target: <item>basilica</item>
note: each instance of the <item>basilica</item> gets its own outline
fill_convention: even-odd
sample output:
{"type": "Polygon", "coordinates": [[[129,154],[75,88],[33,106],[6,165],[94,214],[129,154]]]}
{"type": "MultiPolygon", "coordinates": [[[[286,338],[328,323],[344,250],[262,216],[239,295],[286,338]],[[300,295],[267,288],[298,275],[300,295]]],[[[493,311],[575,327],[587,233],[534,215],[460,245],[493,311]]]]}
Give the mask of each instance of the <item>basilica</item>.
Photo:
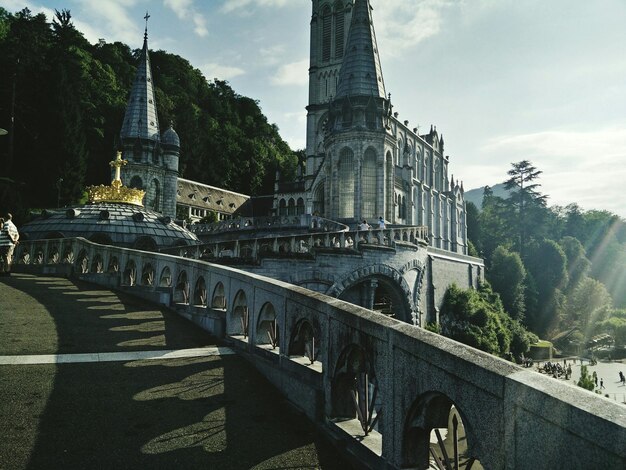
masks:
{"type": "MultiPolygon", "coordinates": [[[[364,220],[377,221],[381,216],[389,226],[427,226],[429,243],[432,247],[460,254],[467,254],[467,232],[463,186],[449,177],[449,157],[444,154],[444,137],[433,127],[424,135],[400,120],[385,86],[373,22],[372,9],[368,0],[313,0],[310,35],[309,102],[307,107],[306,156],[296,181],[281,181],[278,174],[270,212],[276,216],[310,214],[352,225],[364,220]]],[[[120,135],[124,158],[130,163],[123,168],[122,180],[128,185],[146,190],[145,207],[172,217],[183,214],[194,222],[210,211],[216,212],[221,220],[236,215],[249,197],[178,177],[180,140],[172,126],[160,134],[148,49],[147,31],[120,135]]]]}

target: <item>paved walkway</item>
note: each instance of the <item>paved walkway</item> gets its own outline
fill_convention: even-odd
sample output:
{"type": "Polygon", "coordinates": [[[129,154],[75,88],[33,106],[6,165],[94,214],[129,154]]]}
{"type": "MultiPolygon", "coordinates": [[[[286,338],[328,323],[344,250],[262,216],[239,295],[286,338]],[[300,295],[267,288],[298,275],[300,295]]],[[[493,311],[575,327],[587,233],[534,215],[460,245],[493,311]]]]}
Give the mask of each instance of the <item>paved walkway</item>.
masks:
{"type": "Polygon", "coordinates": [[[64,468],[69,469],[248,469],[349,468],[306,419],[294,411],[262,377],[242,359],[217,343],[211,336],[175,314],[115,292],[58,278],[15,275],[0,280],[0,470],[64,468]]]}

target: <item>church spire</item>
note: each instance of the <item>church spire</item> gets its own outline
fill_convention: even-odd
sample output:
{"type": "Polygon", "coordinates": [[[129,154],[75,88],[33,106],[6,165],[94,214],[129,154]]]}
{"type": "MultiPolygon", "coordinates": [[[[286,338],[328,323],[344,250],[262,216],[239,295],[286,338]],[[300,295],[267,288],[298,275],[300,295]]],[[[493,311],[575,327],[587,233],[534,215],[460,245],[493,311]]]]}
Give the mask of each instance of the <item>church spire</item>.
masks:
{"type": "Polygon", "coordinates": [[[152,75],[149,55],[148,50],[148,44],[147,23],[150,16],[146,13],[145,19],[146,23],[143,46],[138,64],[134,81],[131,90],[120,135],[122,139],[141,138],[139,139],[159,140],[159,128],[157,111],[152,79],[152,75]]]}
{"type": "Polygon", "coordinates": [[[386,98],[384,83],[377,45],[371,14],[371,8],[368,0],[355,0],[345,53],[344,60],[340,71],[338,88],[336,98],[351,96],[371,96],[386,98]]]}

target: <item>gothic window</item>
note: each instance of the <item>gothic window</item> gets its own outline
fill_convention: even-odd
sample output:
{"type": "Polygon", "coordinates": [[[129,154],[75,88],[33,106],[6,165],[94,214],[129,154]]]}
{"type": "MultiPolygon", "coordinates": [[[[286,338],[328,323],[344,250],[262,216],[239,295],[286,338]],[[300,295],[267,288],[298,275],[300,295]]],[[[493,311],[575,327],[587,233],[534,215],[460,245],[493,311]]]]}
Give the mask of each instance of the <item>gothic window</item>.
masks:
{"type": "Polygon", "coordinates": [[[339,179],[339,205],[338,218],[354,218],[354,191],[355,187],[354,166],[354,162],[353,151],[349,148],[343,148],[340,154],[339,167],[339,179]]]}
{"type": "Polygon", "coordinates": [[[362,169],[362,216],[368,218],[372,218],[376,217],[376,198],[377,194],[376,185],[377,176],[376,167],[376,155],[374,149],[368,148],[365,152],[362,169]]]}
{"type": "Polygon", "coordinates": [[[285,199],[281,199],[279,203],[279,214],[280,216],[284,216],[287,215],[287,210],[286,203],[285,199]]]}
{"type": "Polygon", "coordinates": [[[322,60],[326,62],[330,60],[331,52],[331,12],[330,8],[327,4],[323,9],[322,16],[322,60]]]}
{"type": "Polygon", "coordinates": [[[295,202],[293,198],[290,198],[288,202],[287,209],[287,214],[290,216],[295,215],[295,202]]]}
{"type": "Polygon", "coordinates": [[[342,58],[344,50],[345,22],[345,17],[343,7],[340,1],[335,3],[335,58],[342,58]]]}
{"type": "Polygon", "coordinates": [[[325,197],[324,190],[324,184],[322,183],[317,186],[314,192],[313,199],[313,215],[324,215],[324,201],[325,197]]]}
{"type": "Polygon", "coordinates": [[[296,205],[296,213],[297,215],[301,215],[305,213],[304,201],[303,198],[298,198],[296,205]]]}
{"type": "Polygon", "coordinates": [[[390,152],[388,151],[386,155],[386,162],[385,185],[386,209],[386,213],[382,216],[387,219],[387,213],[390,219],[394,215],[393,204],[393,160],[390,152]]]}

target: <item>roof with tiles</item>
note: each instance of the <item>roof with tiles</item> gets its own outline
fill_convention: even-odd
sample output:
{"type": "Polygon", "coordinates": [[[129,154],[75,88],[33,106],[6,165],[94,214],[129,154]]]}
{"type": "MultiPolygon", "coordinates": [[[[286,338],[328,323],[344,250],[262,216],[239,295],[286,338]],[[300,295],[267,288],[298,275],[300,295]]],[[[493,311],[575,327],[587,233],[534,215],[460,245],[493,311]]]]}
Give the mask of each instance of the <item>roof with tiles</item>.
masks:
{"type": "Polygon", "coordinates": [[[177,192],[177,204],[179,204],[226,214],[232,214],[244,204],[251,197],[246,195],[211,186],[190,180],[179,178],[177,192]]]}
{"type": "Polygon", "coordinates": [[[122,139],[138,138],[158,141],[160,136],[156,103],[152,79],[152,75],[148,50],[147,33],[147,29],[144,37],[144,41],[134,81],[131,90],[122,127],[120,133],[122,139]]]}
{"type": "Polygon", "coordinates": [[[64,238],[83,237],[99,243],[111,244],[116,246],[129,247],[148,246],[152,245],[156,248],[182,244],[189,245],[197,243],[198,239],[193,233],[173,222],[169,217],[165,217],[161,214],[138,206],[118,203],[97,203],[73,207],[56,211],[46,211],[39,217],[21,227],[20,232],[28,239],[35,240],[49,238],[64,238]]]}
{"type": "Polygon", "coordinates": [[[345,52],[345,57],[340,71],[338,88],[336,98],[351,96],[372,96],[385,98],[386,94],[375,34],[373,25],[369,0],[356,0],[354,6],[345,52]]]}

